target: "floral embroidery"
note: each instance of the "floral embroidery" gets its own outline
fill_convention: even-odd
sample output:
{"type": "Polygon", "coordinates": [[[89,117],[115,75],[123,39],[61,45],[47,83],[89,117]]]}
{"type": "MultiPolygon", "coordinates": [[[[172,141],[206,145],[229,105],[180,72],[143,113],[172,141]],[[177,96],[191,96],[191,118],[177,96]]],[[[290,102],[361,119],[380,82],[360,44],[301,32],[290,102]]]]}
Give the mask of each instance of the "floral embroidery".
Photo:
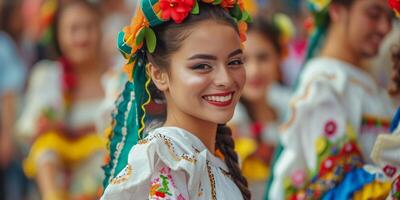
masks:
{"type": "Polygon", "coordinates": [[[151,183],[150,191],[149,195],[149,199],[156,200],[171,200],[175,199],[180,200],[185,200],[185,199],[182,195],[182,194],[177,195],[176,192],[177,190],[171,174],[171,169],[167,167],[164,167],[159,170],[159,175],[152,179],[150,183],[151,183]]]}
{"type": "Polygon", "coordinates": [[[384,172],[386,176],[390,177],[394,177],[395,173],[396,175],[397,169],[395,167],[388,165],[383,168],[383,172],[384,172]]]}
{"type": "Polygon", "coordinates": [[[317,160],[319,168],[315,172],[297,171],[293,172],[285,181],[287,198],[291,199],[319,199],[323,196],[325,192],[336,186],[344,177],[347,173],[355,169],[361,168],[363,165],[363,159],[356,143],[349,132],[344,137],[333,143],[323,136],[317,139],[315,144],[318,156],[318,160],[317,160]]]}
{"type": "Polygon", "coordinates": [[[335,121],[331,120],[329,120],[325,125],[324,129],[325,133],[328,137],[331,137],[335,135],[337,130],[337,123],[335,121]]]}
{"type": "Polygon", "coordinates": [[[129,164],[124,168],[126,169],[122,170],[120,174],[116,177],[111,180],[111,184],[119,184],[128,180],[128,179],[131,175],[132,173],[132,169],[133,169],[131,165],[129,164]]]}
{"type": "Polygon", "coordinates": [[[381,133],[385,133],[389,132],[390,128],[390,124],[391,120],[389,119],[382,118],[378,118],[374,116],[366,115],[365,114],[362,118],[362,123],[360,131],[361,134],[375,133],[376,134],[381,133]]]}

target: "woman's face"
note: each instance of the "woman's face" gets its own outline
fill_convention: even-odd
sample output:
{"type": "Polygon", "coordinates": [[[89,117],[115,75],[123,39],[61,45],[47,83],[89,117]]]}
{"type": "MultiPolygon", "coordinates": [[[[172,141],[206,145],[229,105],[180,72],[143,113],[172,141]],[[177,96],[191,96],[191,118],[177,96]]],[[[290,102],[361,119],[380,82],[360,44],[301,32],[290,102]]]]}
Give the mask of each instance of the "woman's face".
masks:
{"type": "Polygon", "coordinates": [[[243,92],[243,96],[246,100],[251,101],[255,101],[265,99],[268,87],[270,84],[279,80],[279,74],[280,56],[276,49],[273,45],[271,41],[266,38],[260,33],[256,31],[250,31],[247,36],[247,41],[245,42],[244,55],[246,62],[245,61],[246,75],[247,80],[243,92]]]}
{"type": "Polygon", "coordinates": [[[174,113],[174,117],[180,118],[187,117],[210,122],[221,124],[225,123],[230,120],[233,115],[235,106],[240,98],[241,91],[245,83],[246,76],[243,64],[243,57],[240,38],[238,33],[231,27],[225,24],[217,23],[211,20],[199,23],[191,30],[190,35],[184,40],[180,49],[175,53],[171,55],[170,66],[168,72],[168,87],[164,92],[166,96],[169,112],[174,113]]]}
{"type": "Polygon", "coordinates": [[[392,25],[392,11],[390,10],[386,0],[356,0],[350,8],[345,8],[343,13],[338,13],[341,15],[340,22],[343,28],[343,31],[346,35],[347,40],[346,41],[350,49],[355,53],[362,56],[364,58],[370,58],[376,56],[379,51],[380,45],[387,34],[391,31],[392,25]]]}
{"type": "Polygon", "coordinates": [[[75,64],[87,63],[98,57],[100,44],[101,35],[100,30],[100,22],[99,15],[94,11],[88,8],[81,4],[74,4],[67,8],[62,13],[60,17],[60,21],[58,27],[59,32],[58,34],[61,52],[69,61],[75,64]]]}

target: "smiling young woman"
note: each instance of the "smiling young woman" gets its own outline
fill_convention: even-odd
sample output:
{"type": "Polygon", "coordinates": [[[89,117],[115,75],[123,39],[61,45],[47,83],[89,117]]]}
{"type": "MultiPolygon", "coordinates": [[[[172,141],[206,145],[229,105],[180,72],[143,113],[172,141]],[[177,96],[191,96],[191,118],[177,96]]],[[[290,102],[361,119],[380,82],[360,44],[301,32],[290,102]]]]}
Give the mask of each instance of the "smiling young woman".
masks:
{"type": "Polygon", "coordinates": [[[242,35],[239,27],[243,27],[248,15],[243,9],[239,1],[218,1],[206,2],[193,0],[175,1],[160,0],[150,2],[142,1],[135,17],[133,25],[125,29],[121,36],[121,52],[134,64],[127,66],[128,75],[132,77],[120,98],[114,122],[110,145],[110,162],[106,167],[106,187],[102,199],[129,199],[133,196],[138,199],[251,199],[245,178],[241,175],[230,129],[224,124],[231,119],[245,82],[246,77],[243,65],[242,35]],[[150,129],[144,122],[150,120],[145,116],[146,104],[152,99],[162,99],[166,104],[166,115],[161,127],[150,129]],[[130,49],[125,49],[125,44],[132,44],[130,49]]]}

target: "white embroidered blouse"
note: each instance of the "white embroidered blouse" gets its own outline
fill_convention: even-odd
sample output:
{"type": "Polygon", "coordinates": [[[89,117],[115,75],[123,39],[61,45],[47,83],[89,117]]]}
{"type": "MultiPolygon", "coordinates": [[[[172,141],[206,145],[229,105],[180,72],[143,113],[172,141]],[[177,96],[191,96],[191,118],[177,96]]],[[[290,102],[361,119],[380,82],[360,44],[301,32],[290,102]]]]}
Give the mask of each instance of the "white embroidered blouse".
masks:
{"type": "Polygon", "coordinates": [[[174,127],[161,127],[150,132],[148,136],[133,147],[129,155],[127,166],[121,172],[118,176],[111,180],[110,185],[106,188],[101,200],[107,200],[112,199],[125,200],[138,199],[165,200],[169,199],[174,200],[196,199],[203,200],[220,200],[224,199],[235,200],[239,200],[243,199],[240,191],[231,178],[226,164],[219,158],[212,154],[198,138],[189,132],[180,128],[174,127]]]}
{"type": "MultiPolygon", "coordinates": [[[[273,172],[274,178],[268,195],[270,199],[284,199],[286,194],[285,187],[285,181],[291,180],[296,181],[297,174],[305,175],[309,172],[318,172],[319,155],[327,151],[327,144],[338,144],[350,131],[354,133],[364,159],[371,163],[369,156],[377,136],[383,132],[387,132],[389,119],[394,112],[394,108],[385,90],[381,89],[368,74],[357,67],[339,60],[328,58],[315,58],[308,63],[302,75],[300,85],[290,104],[291,112],[288,122],[281,127],[281,139],[284,149],[276,163],[273,172]]],[[[306,178],[299,184],[306,182],[306,178]]]]}

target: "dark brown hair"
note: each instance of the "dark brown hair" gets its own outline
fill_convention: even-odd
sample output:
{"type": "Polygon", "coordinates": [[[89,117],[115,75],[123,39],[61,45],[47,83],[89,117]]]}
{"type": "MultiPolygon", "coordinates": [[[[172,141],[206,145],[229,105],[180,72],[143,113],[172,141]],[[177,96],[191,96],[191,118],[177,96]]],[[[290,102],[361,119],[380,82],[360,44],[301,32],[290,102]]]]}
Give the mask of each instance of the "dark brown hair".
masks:
{"type": "Polygon", "coordinates": [[[248,26],[248,32],[249,32],[253,31],[261,34],[267,41],[271,42],[275,50],[278,54],[278,55],[282,55],[282,47],[280,42],[280,38],[281,32],[277,26],[272,23],[272,20],[262,16],[258,16],[252,19],[254,20],[248,26]]]}
{"type": "Polygon", "coordinates": [[[390,86],[389,93],[392,95],[399,95],[400,93],[400,46],[394,46],[392,52],[392,60],[393,64],[392,73],[392,82],[390,86]]]}
{"type": "Polygon", "coordinates": [[[22,15],[22,1],[20,0],[0,0],[0,30],[5,32],[11,36],[14,40],[18,41],[21,34],[22,33],[16,33],[15,30],[12,30],[11,18],[18,9],[20,10],[20,14],[22,15]]]}
{"type": "MultiPolygon", "coordinates": [[[[228,25],[235,29],[239,33],[238,29],[235,22],[223,8],[218,6],[205,4],[206,3],[199,2],[200,12],[198,15],[190,15],[182,24],[177,24],[173,22],[169,22],[153,28],[156,34],[157,40],[157,46],[155,52],[151,54],[147,52],[148,58],[151,63],[163,70],[168,70],[170,66],[170,58],[173,53],[179,50],[182,45],[182,42],[188,37],[195,26],[201,22],[211,20],[228,25]]],[[[240,190],[245,200],[250,200],[251,196],[248,186],[247,180],[242,175],[238,163],[238,156],[234,149],[234,143],[231,132],[231,129],[225,125],[218,125],[216,140],[216,148],[222,152],[225,158],[225,162],[229,170],[229,172],[233,180],[240,190]]],[[[161,98],[161,92],[152,84],[150,88],[152,98],[161,98]]]]}

